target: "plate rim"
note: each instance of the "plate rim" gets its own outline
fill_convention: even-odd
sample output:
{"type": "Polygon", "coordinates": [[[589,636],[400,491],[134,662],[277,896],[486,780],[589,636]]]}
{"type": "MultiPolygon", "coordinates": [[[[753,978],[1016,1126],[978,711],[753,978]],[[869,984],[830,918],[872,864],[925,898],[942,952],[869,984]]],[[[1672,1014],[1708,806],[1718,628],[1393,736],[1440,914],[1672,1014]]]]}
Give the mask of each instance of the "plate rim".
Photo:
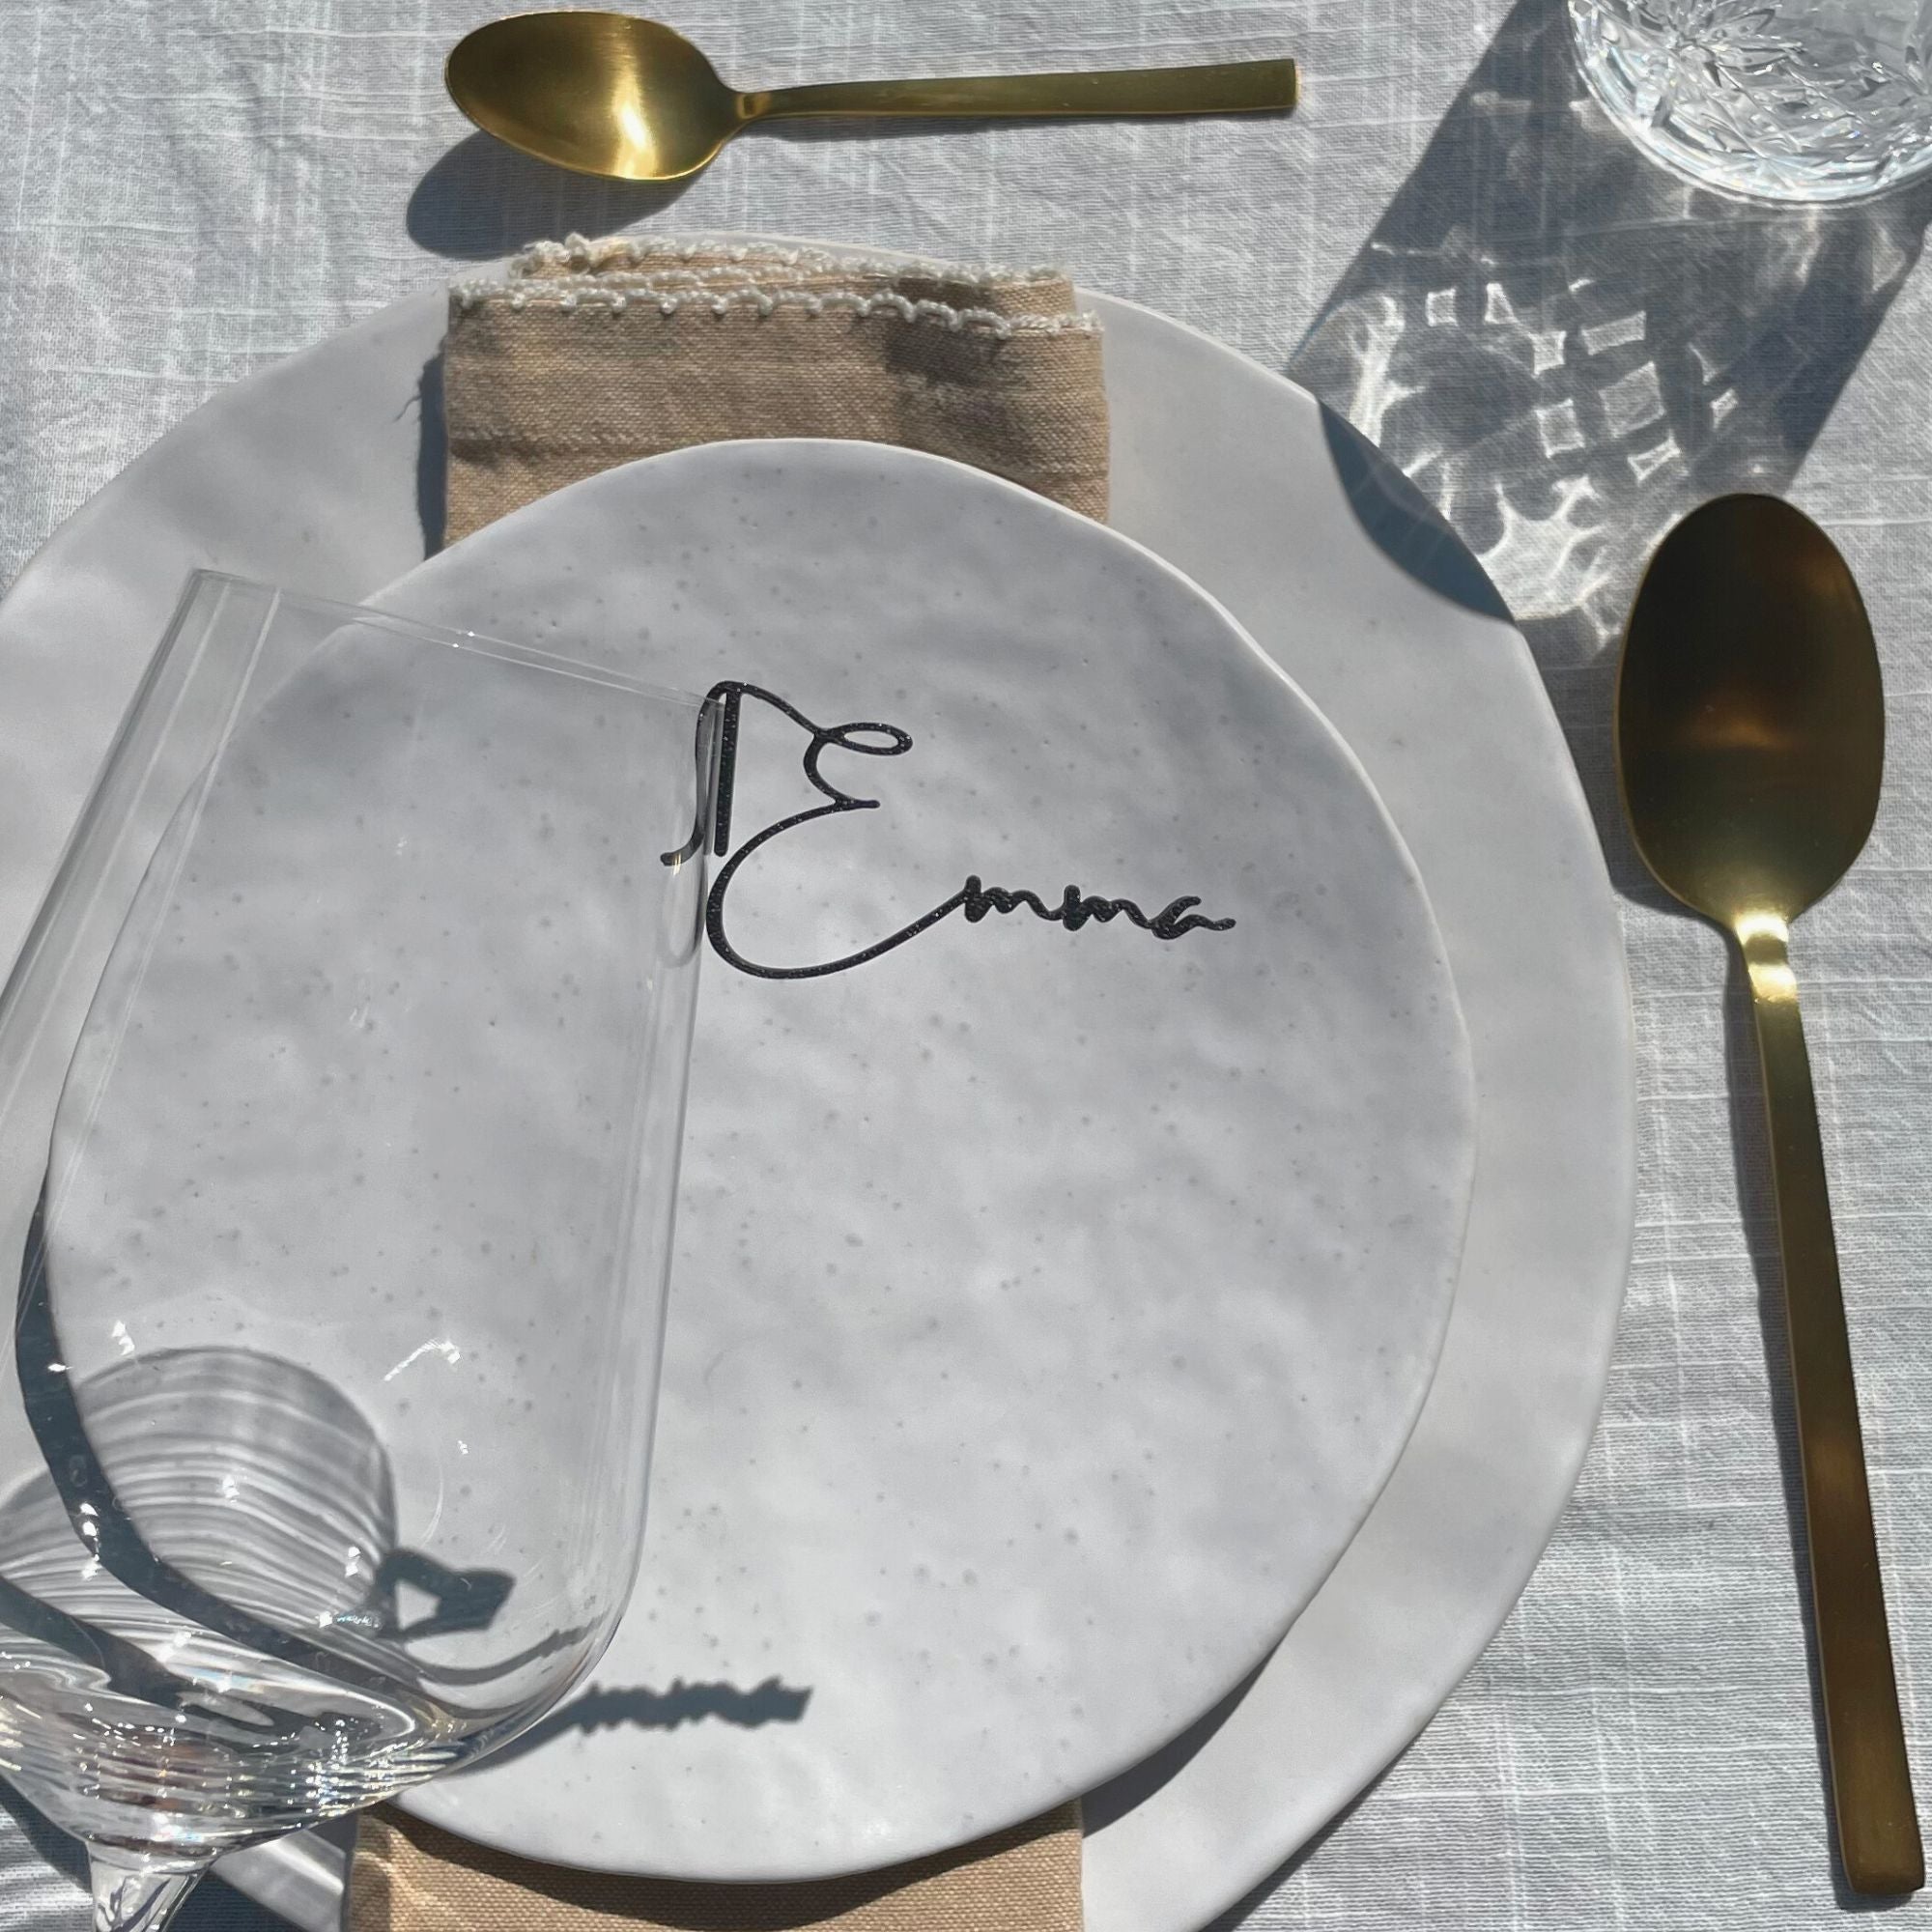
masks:
{"type": "MultiPolygon", "coordinates": [[[[1605,1005],[1617,1037],[1615,1093],[1598,1095],[1605,1116],[1614,1113],[1622,1130],[1609,1143],[1619,1169],[1615,1216],[1621,1238],[1604,1265],[1605,1290],[1597,1296],[1588,1345],[1577,1362],[1573,1423],[1562,1456],[1552,1460],[1548,1504],[1516,1546],[1515,1559],[1491,1570],[1508,1580],[1488,1592],[1489,1605],[1404,1716],[1385,1724],[1386,1739],[1365,1754],[1357,1773],[1311,1806],[1291,1833],[1247,1833],[1238,1860],[1224,1842],[1216,1847],[1215,1875],[1204,1883],[1212,1904],[1162,1913],[1157,1895],[1127,1896],[1151,1876],[1145,1867],[1113,1875],[1106,1901],[1114,1916],[1094,1914],[1095,1863],[1114,1856],[1103,1847],[1128,1839],[1127,1823],[1149,1802],[1158,1803],[1164,1785],[1085,1834],[1084,1875],[1090,1932],[1189,1932],[1239,1905],[1276,1877],[1371,1789],[1433,1721],[1512,1615],[1558,1529],[1597,1434],[1635,1241],[1637,1129],[1634,1010],[1615,891],[1579,772],[1529,644],[1480,562],[1412,483],[1366,437],[1345,425],[1373,460],[1380,482],[1451,541],[1495,601],[1492,615],[1554,749],[1571,818],[1592,875],[1592,894],[1605,911],[1615,997],[1605,1005]]],[[[1324,419],[1335,413],[1305,387],[1190,323],[1137,301],[1082,288],[1076,291],[1103,319],[1124,315],[1216,360],[1236,380],[1260,383],[1324,419]]],[[[1181,1776],[1219,1729],[1266,1684],[1275,1656],[1225,1706],[1206,1715],[1194,1731],[1176,1741],[1181,1776]]],[[[1408,1449],[1351,1545],[1302,1614],[1305,1620],[1377,1523],[1408,1455],[1408,1449]]],[[[1441,1360],[1411,1439],[1422,1431],[1443,1380],[1441,1360]]],[[[1278,1804],[1260,1807],[1273,1827],[1283,1816],[1278,1804]]],[[[1450,1335],[1464,1302],[1460,1275],[1450,1335]]],[[[1289,1650],[1301,1619],[1275,1654],[1289,1650]]],[[[1478,1193],[1484,1187],[1479,1147],[1478,1193]]]]}

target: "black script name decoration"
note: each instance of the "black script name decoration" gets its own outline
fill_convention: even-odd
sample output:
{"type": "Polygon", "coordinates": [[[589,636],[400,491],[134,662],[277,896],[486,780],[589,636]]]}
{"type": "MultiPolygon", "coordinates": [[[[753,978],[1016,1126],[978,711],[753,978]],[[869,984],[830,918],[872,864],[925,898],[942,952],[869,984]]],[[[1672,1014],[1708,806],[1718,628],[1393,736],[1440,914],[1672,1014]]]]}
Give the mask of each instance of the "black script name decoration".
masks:
{"type": "MultiPolygon", "coordinates": [[[[1132,899],[1088,895],[1069,883],[1057,902],[1049,903],[1034,891],[985,885],[971,873],[959,890],[892,934],[839,958],[806,966],[773,966],[749,959],[733,946],[726,934],[724,913],[727,894],[743,864],[763,846],[805,824],[834,814],[877,809],[880,801],[847,793],[821,774],[820,758],[829,748],[870,757],[900,756],[912,748],[912,736],[898,726],[872,721],[820,726],[781,696],[746,681],[726,680],[715,685],[706,697],[707,712],[717,706],[718,735],[712,850],[724,860],[706,900],[706,931],[716,952],[738,971],[768,980],[799,980],[822,977],[859,967],[901,946],[960,910],[975,924],[991,913],[1009,914],[1024,909],[1071,932],[1091,922],[1105,924],[1121,918],[1163,942],[1176,940],[1194,930],[1224,931],[1236,926],[1234,918],[1212,919],[1194,912],[1199,895],[1179,895],[1151,917],[1132,899]],[[809,735],[801,765],[810,783],[828,801],[771,823],[729,853],[732,810],[741,707],[747,697],[773,707],[809,735]]],[[[704,841],[700,825],[681,849],[661,855],[665,866],[677,866],[695,857],[704,841]]]]}

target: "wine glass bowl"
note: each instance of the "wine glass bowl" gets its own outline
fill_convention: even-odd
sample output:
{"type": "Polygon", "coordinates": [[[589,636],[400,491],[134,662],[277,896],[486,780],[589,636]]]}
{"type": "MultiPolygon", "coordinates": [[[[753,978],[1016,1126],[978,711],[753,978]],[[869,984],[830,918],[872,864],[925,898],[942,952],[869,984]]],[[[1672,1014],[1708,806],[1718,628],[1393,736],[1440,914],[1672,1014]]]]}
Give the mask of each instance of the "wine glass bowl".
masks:
{"type": "MultiPolygon", "coordinates": [[[[52,1470],[43,1468],[0,1501],[0,1601],[8,1679],[0,1703],[0,1748],[14,1776],[61,1827],[88,1839],[136,1843],[152,1838],[156,1793],[203,1789],[213,1802],[195,1821],[200,1841],[218,1848],[255,1838],[278,1813],[298,1827],[316,1814],[359,1804],[365,1785],[380,1795],[394,1752],[436,1750],[434,1714],[395,1716],[375,1698],[351,1706],[349,1685],[289,1666],[270,1682],[260,1653],[196,1620],[183,1596],[174,1604],[141,1593],[101,1560],[76,1559],[76,1531],[52,1470]],[[249,1754],[250,1795],[238,1804],[227,1758],[237,1748],[249,1754]],[[354,1752],[324,1748],[330,1729],[356,1744],[354,1752]]],[[[110,1366],[79,1392],[88,1421],[80,1457],[118,1470],[128,1544],[165,1550],[181,1575],[229,1607],[280,1631],[320,1630],[366,1671],[380,1666],[380,1552],[396,1545],[394,1494],[386,1458],[365,1418],[320,1376],[249,1350],[166,1350],[110,1366]]]]}
{"type": "Polygon", "coordinates": [[[99,1927],[156,1926],[213,1857],[376,1801],[515,1736],[582,1676],[628,1601],[639,1542],[701,915],[711,720],[700,701],[543,654],[206,577],[192,584],[0,1005],[0,1246],[19,1262],[15,1351],[0,1412],[0,1771],[93,1853],[99,1927]]]}

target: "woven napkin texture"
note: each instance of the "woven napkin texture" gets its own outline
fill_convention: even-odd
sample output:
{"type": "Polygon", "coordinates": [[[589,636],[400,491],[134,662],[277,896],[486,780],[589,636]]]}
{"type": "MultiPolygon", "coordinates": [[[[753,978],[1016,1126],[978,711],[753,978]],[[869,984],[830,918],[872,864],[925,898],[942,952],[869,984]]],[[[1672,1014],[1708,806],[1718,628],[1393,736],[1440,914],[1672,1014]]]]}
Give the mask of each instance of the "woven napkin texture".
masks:
{"type": "Polygon", "coordinates": [[[942,1855],[877,1873],[786,1886],[718,1886],[621,1877],[528,1863],[477,1846],[395,1812],[374,1812],[361,1822],[345,1932],[596,1932],[596,1928],[677,1928],[677,1932],[794,1932],[794,1928],[837,1927],[841,1932],[1082,1932],[1080,1815],[1077,1803],[981,1841],[964,1854],[942,1855]]]}
{"type": "Polygon", "coordinates": [[[1054,270],[972,270],[945,264],[873,261],[803,249],[619,238],[598,242],[577,238],[526,250],[503,280],[460,284],[452,290],[442,373],[448,458],[445,540],[453,541],[555,489],[618,464],[693,444],[752,437],[820,437],[884,441],[951,457],[1017,482],[1097,519],[1106,516],[1108,438],[1098,327],[1054,270]]]}
{"type": "MultiPolygon", "coordinates": [[[[756,436],[811,436],[889,441],[946,455],[1003,475],[1094,517],[1105,516],[1108,442],[1097,326],[1074,311],[1071,285],[1051,270],[977,272],[942,264],[867,263],[809,250],[577,238],[535,246],[515,261],[507,280],[452,290],[443,376],[448,460],[445,538],[452,541],[551,491],[624,462],[696,443],[756,436]]],[[[842,1932],[1081,1932],[1081,1815],[1077,1803],[968,1847],[881,1872],[790,1886],[713,1886],[596,1874],[523,1861],[390,1812],[363,1820],[350,1891],[349,1932],[574,1932],[614,1925],[732,1932],[836,1926],[842,1932]]]]}

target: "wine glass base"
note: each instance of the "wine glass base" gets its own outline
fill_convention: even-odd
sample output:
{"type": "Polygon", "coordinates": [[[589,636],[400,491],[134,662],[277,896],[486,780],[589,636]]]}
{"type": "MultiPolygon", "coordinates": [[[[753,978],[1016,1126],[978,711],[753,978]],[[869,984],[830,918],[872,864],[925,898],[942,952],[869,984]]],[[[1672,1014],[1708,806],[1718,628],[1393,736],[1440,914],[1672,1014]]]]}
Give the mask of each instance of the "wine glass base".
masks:
{"type": "Polygon", "coordinates": [[[207,1864],[183,1865],[176,1861],[159,1862],[88,1846],[93,1932],[161,1932],[207,1870],[207,1864]]]}

